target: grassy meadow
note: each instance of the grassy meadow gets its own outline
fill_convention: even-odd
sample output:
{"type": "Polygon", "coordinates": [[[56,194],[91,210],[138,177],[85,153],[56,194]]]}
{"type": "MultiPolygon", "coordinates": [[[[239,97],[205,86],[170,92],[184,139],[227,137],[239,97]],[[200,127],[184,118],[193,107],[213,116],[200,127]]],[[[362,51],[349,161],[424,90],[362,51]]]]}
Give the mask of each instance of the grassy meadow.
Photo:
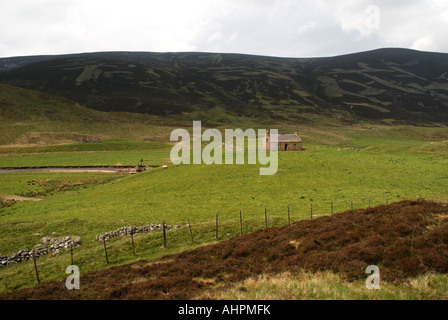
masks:
{"type": "Polygon", "coordinates": [[[251,278],[235,284],[230,288],[217,288],[201,297],[203,299],[246,300],[444,300],[448,299],[448,278],[444,275],[425,275],[412,278],[406,283],[397,285],[390,283],[382,282],[379,290],[367,290],[364,281],[347,282],[336,274],[329,271],[313,273],[308,272],[294,273],[289,273],[251,278]]]}
{"type": "MultiPolygon", "coordinates": [[[[243,212],[243,233],[265,228],[264,210],[266,206],[269,227],[288,224],[288,206],[292,221],[310,218],[310,203],[315,217],[332,213],[350,210],[352,202],[354,209],[421,197],[441,199],[448,199],[448,153],[446,149],[448,130],[444,128],[406,128],[376,127],[371,129],[340,128],[331,132],[316,128],[303,131],[305,152],[279,153],[279,170],[274,176],[259,176],[260,165],[168,165],[167,169],[159,167],[134,175],[95,173],[46,173],[38,172],[0,173],[0,196],[15,195],[39,196],[43,200],[35,202],[22,201],[0,208],[0,255],[6,255],[35,246],[42,237],[55,233],[59,236],[75,235],[81,237],[82,245],[75,248],[75,264],[79,266],[82,273],[143,259],[150,259],[227,239],[240,234],[239,213],[243,212]],[[135,235],[136,257],[132,253],[130,238],[122,237],[107,241],[110,264],[106,264],[102,244],[94,239],[97,235],[126,226],[159,223],[163,220],[172,225],[182,224],[183,228],[168,230],[168,248],[162,248],[162,236],[160,232],[135,235]],[[215,212],[219,214],[219,240],[215,239],[215,212]],[[53,181],[56,188],[48,190],[41,186],[42,181],[53,181]],[[192,243],[187,223],[190,219],[194,239],[192,243]],[[60,187],[64,181],[70,183],[67,188],[60,187]]],[[[0,167],[92,165],[135,165],[143,158],[147,164],[166,164],[170,153],[170,146],[162,143],[120,140],[106,140],[99,144],[82,145],[78,144],[34,147],[6,146],[0,148],[0,167]]],[[[29,261],[0,269],[0,293],[36,285],[33,262],[29,261]]],[[[41,281],[66,279],[65,269],[70,263],[70,251],[63,251],[56,256],[48,255],[38,259],[41,281]]],[[[371,298],[364,293],[360,293],[359,284],[345,284],[330,274],[316,275],[316,281],[332,280],[327,285],[342,289],[341,294],[316,293],[309,298],[371,298]]],[[[243,284],[253,289],[242,295],[229,291],[216,293],[217,298],[265,298],[256,294],[255,284],[243,284]]],[[[410,297],[406,288],[396,288],[377,298],[398,297],[410,297]]],[[[280,280],[265,279],[255,283],[263,289],[278,285],[280,280]]],[[[438,291],[432,295],[416,294],[420,298],[441,297],[438,291]]],[[[314,281],[307,274],[299,276],[308,279],[304,286],[314,281]]],[[[442,276],[442,288],[447,289],[446,276],[442,276]]],[[[300,292],[300,282],[292,282],[300,292]]],[[[303,298],[298,292],[293,298],[303,298]]]]}

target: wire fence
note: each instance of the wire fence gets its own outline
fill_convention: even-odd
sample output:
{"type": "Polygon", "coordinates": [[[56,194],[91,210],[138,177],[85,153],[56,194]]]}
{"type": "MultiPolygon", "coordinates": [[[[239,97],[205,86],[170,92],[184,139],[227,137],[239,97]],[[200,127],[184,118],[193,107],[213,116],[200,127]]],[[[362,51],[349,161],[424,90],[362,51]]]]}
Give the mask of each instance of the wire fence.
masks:
{"type": "MultiPolygon", "coordinates": [[[[422,194],[419,194],[415,197],[408,197],[404,195],[396,197],[387,196],[382,199],[370,197],[355,196],[350,199],[340,199],[318,202],[310,201],[308,207],[288,206],[272,209],[267,206],[257,213],[245,213],[243,209],[235,212],[230,219],[228,212],[223,220],[220,212],[216,211],[213,219],[192,224],[189,216],[185,219],[186,224],[180,229],[172,229],[168,230],[166,222],[162,221],[160,230],[148,232],[153,235],[157,234],[154,240],[159,241],[162,249],[176,245],[180,247],[187,245],[193,247],[235,236],[240,236],[258,230],[284,226],[304,219],[315,219],[319,217],[332,215],[341,212],[390,204],[397,201],[423,199],[422,194]],[[179,231],[183,229],[181,239],[170,244],[168,235],[179,231]]],[[[123,246],[130,247],[133,257],[140,257],[137,249],[141,244],[142,238],[136,238],[137,233],[130,234],[112,239],[105,239],[98,241],[98,252],[103,251],[102,257],[98,254],[97,259],[103,259],[107,264],[114,263],[111,259],[110,250],[115,248],[114,255],[117,258],[116,245],[121,247],[120,252],[123,252],[123,246]]],[[[69,246],[71,265],[80,263],[84,259],[76,252],[79,247],[69,246]]],[[[33,256],[33,269],[38,285],[45,277],[39,270],[38,257],[33,256]]],[[[432,196],[425,200],[441,201],[446,198],[438,198],[436,194],[432,192],[432,196]]],[[[144,258],[148,254],[143,254],[140,258],[144,258]]],[[[124,261],[115,261],[119,263],[124,261]]]]}

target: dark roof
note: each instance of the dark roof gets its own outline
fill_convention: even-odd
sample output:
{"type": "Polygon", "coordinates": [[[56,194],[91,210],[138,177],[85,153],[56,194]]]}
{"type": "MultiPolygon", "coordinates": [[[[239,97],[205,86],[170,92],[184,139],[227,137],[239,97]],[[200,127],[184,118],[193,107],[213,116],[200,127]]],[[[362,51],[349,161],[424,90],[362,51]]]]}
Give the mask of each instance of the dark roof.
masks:
{"type": "Polygon", "coordinates": [[[283,135],[279,134],[278,137],[278,141],[302,141],[300,137],[299,137],[294,134],[289,134],[283,135]]]}

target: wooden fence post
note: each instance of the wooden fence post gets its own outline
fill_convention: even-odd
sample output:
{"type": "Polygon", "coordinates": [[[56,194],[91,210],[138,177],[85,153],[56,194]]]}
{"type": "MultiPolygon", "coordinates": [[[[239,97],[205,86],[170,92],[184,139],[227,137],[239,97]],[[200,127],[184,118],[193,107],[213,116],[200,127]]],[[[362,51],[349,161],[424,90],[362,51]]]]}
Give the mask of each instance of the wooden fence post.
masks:
{"type": "Polygon", "coordinates": [[[106,239],[103,239],[104,248],[106,260],[107,264],[109,264],[107,249],[106,244],[106,239]]]}
{"type": "Polygon", "coordinates": [[[165,248],[167,247],[166,242],[166,225],[164,219],[162,224],[163,234],[163,247],[165,248]]]}
{"type": "Polygon", "coordinates": [[[189,219],[188,218],[188,223],[190,232],[191,238],[192,243],[194,243],[194,240],[192,232],[191,224],[189,219]]]}
{"type": "Polygon", "coordinates": [[[386,205],[388,205],[388,197],[386,197],[386,205]]]}
{"type": "Polygon", "coordinates": [[[73,239],[71,242],[71,265],[74,265],[73,252],[73,239]]]}
{"type": "Polygon", "coordinates": [[[240,232],[242,236],[243,234],[243,227],[242,216],[242,212],[240,209],[240,232]]]}
{"type": "Polygon", "coordinates": [[[132,247],[134,257],[136,255],[135,252],[134,239],[133,235],[134,233],[132,229],[131,231],[131,235],[132,247]]]}
{"type": "Polygon", "coordinates": [[[353,200],[351,200],[351,210],[353,210],[353,200]]]}
{"type": "Polygon", "coordinates": [[[312,202],[310,202],[310,219],[313,219],[313,211],[312,202]]]}
{"type": "Polygon", "coordinates": [[[38,284],[40,284],[40,280],[37,266],[35,253],[33,253],[33,258],[34,264],[36,275],[37,280],[38,284]]]}
{"type": "Polygon", "coordinates": [[[267,216],[267,209],[265,206],[265,229],[269,228],[268,227],[267,216]]]}
{"type": "Polygon", "coordinates": [[[218,239],[218,211],[216,211],[216,228],[215,226],[216,232],[216,239],[218,239]]]}

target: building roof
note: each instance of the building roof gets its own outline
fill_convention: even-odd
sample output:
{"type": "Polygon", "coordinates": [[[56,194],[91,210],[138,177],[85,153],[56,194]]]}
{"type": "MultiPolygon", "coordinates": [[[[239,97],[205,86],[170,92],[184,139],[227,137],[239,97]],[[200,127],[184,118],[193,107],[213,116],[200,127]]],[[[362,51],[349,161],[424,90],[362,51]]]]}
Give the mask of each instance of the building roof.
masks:
{"type": "Polygon", "coordinates": [[[279,134],[278,137],[278,141],[281,142],[279,141],[287,142],[285,141],[297,142],[302,141],[301,138],[294,134],[289,134],[283,135],[279,134]]]}

